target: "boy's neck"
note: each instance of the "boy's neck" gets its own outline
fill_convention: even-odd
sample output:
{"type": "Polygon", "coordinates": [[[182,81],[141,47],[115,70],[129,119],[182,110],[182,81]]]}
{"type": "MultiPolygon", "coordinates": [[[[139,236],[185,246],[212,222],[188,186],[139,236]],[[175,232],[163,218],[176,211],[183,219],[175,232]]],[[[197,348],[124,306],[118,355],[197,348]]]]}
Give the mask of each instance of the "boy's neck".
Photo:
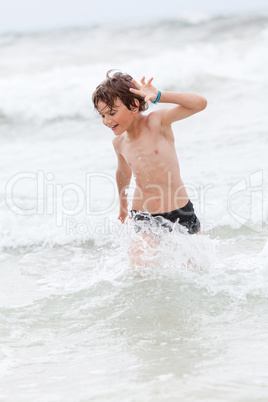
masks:
{"type": "Polygon", "coordinates": [[[134,115],[132,123],[126,131],[127,132],[127,136],[132,140],[137,138],[140,136],[142,127],[144,126],[146,117],[144,116],[139,112],[135,115],[134,115]]]}

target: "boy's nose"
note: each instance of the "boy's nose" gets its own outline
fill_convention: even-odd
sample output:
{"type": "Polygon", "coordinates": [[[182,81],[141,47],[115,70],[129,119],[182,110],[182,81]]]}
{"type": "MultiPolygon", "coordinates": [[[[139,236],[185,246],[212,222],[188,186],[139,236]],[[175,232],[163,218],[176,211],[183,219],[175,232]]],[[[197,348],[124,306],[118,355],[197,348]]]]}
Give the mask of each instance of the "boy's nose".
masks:
{"type": "Polygon", "coordinates": [[[108,116],[108,119],[105,115],[103,122],[105,125],[110,125],[111,121],[111,120],[108,116]]]}

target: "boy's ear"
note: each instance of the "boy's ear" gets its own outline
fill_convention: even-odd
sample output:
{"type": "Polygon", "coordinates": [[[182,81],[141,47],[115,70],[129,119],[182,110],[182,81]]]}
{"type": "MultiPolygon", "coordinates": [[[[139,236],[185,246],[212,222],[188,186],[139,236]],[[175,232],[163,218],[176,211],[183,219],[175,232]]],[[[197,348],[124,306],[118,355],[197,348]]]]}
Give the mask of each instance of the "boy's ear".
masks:
{"type": "Polygon", "coordinates": [[[134,108],[132,108],[132,112],[137,113],[139,110],[139,104],[140,106],[139,101],[138,99],[134,99],[134,100],[136,107],[134,108]]]}

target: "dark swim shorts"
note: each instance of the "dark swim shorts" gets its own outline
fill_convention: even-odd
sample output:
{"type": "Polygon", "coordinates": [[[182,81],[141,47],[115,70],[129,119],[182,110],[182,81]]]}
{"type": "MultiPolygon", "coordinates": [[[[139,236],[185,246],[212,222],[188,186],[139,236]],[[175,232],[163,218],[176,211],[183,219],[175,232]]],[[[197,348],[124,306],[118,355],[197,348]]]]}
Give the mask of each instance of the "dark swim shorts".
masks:
{"type": "Polygon", "coordinates": [[[132,210],[131,214],[135,222],[135,231],[138,232],[145,229],[144,225],[139,224],[139,221],[143,221],[147,223],[151,226],[161,227],[168,228],[169,232],[172,232],[177,224],[181,225],[187,228],[187,232],[190,234],[194,234],[200,231],[200,222],[195,214],[192,202],[189,200],[187,204],[183,207],[179,209],[170,212],[157,214],[152,214],[147,211],[140,211],[132,210]]]}

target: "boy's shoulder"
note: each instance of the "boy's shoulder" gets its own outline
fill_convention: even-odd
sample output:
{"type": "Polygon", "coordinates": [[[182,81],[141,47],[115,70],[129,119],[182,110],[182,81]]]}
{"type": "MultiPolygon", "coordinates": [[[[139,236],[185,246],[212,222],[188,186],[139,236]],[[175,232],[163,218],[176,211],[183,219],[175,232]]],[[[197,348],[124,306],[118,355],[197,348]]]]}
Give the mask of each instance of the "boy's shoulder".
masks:
{"type": "Polygon", "coordinates": [[[162,111],[160,110],[156,110],[158,111],[153,111],[148,114],[147,117],[146,124],[149,128],[154,130],[160,127],[162,123],[162,111]]]}
{"type": "Polygon", "coordinates": [[[116,152],[118,153],[123,140],[124,140],[124,134],[122,134],[122,135],[114,137],[112,141],[112,143],[116,152]]]}
{"type": "Polygon", "coordinates": [[[148,123],[151,124],[156,124],[160,125],[162,124],[162,120],[164,113],[169,109],[165,108],[161,108],[161,109],[150,112],[147,116],[148,118],[148,123]]]}
{"type": "Polygon", "coordinates": [[[161,113],[158,109],[157,111],[153,111],[148,114],[147,117],[148,122],[156,121],[160,121],[161,119],[161,113]]]}

